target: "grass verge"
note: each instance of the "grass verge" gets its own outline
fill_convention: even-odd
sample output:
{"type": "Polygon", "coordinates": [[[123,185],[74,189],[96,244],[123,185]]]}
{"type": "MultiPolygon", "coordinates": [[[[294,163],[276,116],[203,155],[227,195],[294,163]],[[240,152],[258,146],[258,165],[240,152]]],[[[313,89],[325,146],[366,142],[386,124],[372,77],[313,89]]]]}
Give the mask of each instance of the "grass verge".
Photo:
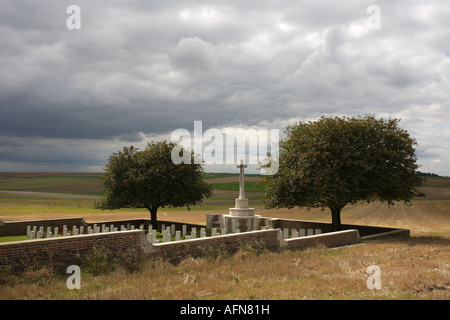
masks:
{"type": "Polygon", "coordinates": [[[448,250],[450,239],[428,235],[414,237],[408,240],[392,240],[374,241],[352,246],[330,249],[320,246],[303,250],[286,251],[279,253],[244,249],[233,255],[212,255],[201,258],[188,258],[176,265],[160,260],[147,260],[130,272],[123,266],[113,268],[103,265],[107,259],[102,252],[96,253],[88,265],[81,267],[81,290],[68,290],[65,285],[66,278],[55,275],[48,270],[29,271],[28,276],[13,283],[5,283],[0,286],[0,298],[5,299],[178,299],[184,300],[215,299],[296,299],[404,299],[408,300],[425,299],[450,299],[450,254],[448,250]],[[368,290],[366,283],[369,276],[366,269],[373,264],[379,266],[381,271],[381,290],[368,290]]]}

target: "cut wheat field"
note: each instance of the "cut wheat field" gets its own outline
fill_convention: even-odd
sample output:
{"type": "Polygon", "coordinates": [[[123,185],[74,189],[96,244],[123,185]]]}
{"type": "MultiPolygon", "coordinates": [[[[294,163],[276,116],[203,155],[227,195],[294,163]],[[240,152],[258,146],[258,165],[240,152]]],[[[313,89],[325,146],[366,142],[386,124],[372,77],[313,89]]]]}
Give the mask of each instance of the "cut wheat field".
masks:
{"type": "MultiPolygon", "coordinates": [[[[414,199],[411,207],[401,203],[389,207],[385,204],[377,202],[347,206],[342,212],[342,223],[406,228],[411,230],[411,238],[402,240],[389,239],[363,242],[355,245],[331,249],[320,246],[303,250],[286,251],[278,253],[245,249],[235,255],[221,255],[194,259],[190,258],[177,265],[162,261],[147,261],[131,272],[122,266],[105,266],[102,255],[92,258],[90,265],[82,269],[82,286],[80,290],[67,290],[66,277],[56,274],[49,268],[28,271],[20,277],[4,273],[0,275],[0,299],[98,299],[148,300],[153,299],[186,300],[259,299],[264,300],[333,299],[404,299],[408,300],[425,299],[450,300],[450,188],[446,187],[450,182],[434,181],[439,187],[423,187],[422,191],[425,196],[414,199]],[[366,269],[372,265],[378,265],[381,271],[381,290],[368,290],[366,283],[369,276],[366,269]]],[[[45,187],[33,183],[31,174],[19,175],[0,175],[0,190],[53,193],[61,196],[40,196],[0,194],[0,220],[9,221],[69,217],[83,217],[87,222],[137,218],[149,218],[149,212],[139,209],[127,209],[104,211],[93,209],[94,199],[65,198],[66,193],[90,196],[99,196],[98,178],[93,178],[88,174],[46,179],[45,187]]],[[[160,208],[158,218],[162,220],[205,224],[207,213],[227,213],[238,193],[227,188],[216,189],[214,197],[203,204],[188,211],[184,208],[160,208]]],[[[263,208],[259,201],[261,193],[255,192],[250,203],[261,216],[320,221],[330,221],[330,213],[326,210],[284,209],[276,210],[263,208]]],[[[237,176],[209,176],[215,184],[236,182],[237,176]]],[[[33,176],[45,180],[44,174],[33,176]]]]}

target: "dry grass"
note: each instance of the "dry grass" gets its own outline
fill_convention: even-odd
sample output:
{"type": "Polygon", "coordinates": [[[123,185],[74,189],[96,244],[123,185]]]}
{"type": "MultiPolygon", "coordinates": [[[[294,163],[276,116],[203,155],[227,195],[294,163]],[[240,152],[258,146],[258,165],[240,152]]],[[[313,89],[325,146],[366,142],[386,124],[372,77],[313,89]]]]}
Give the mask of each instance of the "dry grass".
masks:
{"type": "Polygon", "coordinates": [[[31,273],[13,285],[0,286],[0,298],[5,299],[139,299],[179,299],[183,300],[196,299],[370,299],[450,299],[450,254],[449,249],[450,239],[433,236],[416,236],[408,240],[398,241],[379,241],[332,249],[321,247],[310,248],[302,251],[286,251],[281,253],[267,252],[260,254],[252,250],[244,250],[230,257],[187,259],[178,265],[172,265],[167,262],[157,261],[147,262],[142,269],[131,274],[122,269],[96,277],[82,270],[82,290],[67,290],[65,282],[66,278],[58,276],[50,277],[48,271],[36,271],[37,275],[31,273]],[[369,275],[365,272],[370,265],[378,265],[381,270],[381,290],[369,290],[365,284],[369,275]]]}

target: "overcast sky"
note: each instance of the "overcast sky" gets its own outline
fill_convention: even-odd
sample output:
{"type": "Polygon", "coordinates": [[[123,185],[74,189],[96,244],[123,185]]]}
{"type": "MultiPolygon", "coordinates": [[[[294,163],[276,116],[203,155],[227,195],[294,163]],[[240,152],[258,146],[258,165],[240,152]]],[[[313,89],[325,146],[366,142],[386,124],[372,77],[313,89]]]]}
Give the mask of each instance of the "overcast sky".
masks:
{"type": "Polygon", "coordinates": [[[286,1],[231,1],[161,1],[0,0],[0,171],[89,171],[100,172],[111,154],[130,144],[143,148],[149,140],[168,138],[175,129],[193,130],[195,121],[202,121],[203,129],[231,127],[284,130],[286,126],[299,121],[315,120],[323,115],[333,116],[374,114],[379,117],[393,117],[403,119],[400,123],[418,142],[417,153],[421,171],[450,175],[450,8],[449,0],[423,1],[406,0],[286,1]],[[80,8],[80,29],[69,29],[67,25],[76,21],[67,9],[72,3],[80,8]],[[379,21],[376,11],[368,10],[372,4],[379,8],[379,21]]]}

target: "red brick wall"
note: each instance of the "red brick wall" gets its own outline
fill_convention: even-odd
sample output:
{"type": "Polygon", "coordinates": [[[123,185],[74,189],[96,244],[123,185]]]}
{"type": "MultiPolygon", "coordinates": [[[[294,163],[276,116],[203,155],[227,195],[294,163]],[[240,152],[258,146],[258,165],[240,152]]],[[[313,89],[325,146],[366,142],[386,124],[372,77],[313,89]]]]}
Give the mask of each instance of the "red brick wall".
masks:
{"type": "Polygon", "coordinates": [[[133,249],[140,251],[148,257],[168,259],[173,262],[178,262],[188,256],[202,256],[206,254],[233,253],[240,248],[249,246],[277,250],[280,246],[278,230],[268,230],[188,240],[151,245],[146,239],[144,231],[135,230],[133,231],[115,232],[32,240],[28,240],[6,243],[0,243],[0,268],[7,265],[12,266],[16,269],[21,269],[31,266],[37,266],[50,265],[59,270],[65,270],[68,266],[81,264],[82,255],[95,247],[103,247],[114,252],[120,253],[121,251],[133,249]]]}
{"type": "Polygon", "coordinates": [[[266,248],[270,250],[277,250],[280,246],[280,244],[277,230],[266,230],[262,231],[256,231],[237,234],[232,234],[214,237],[202,238],[187,240],[176,242],[172,242],[157,244],[152,246],[154,251],[153,256],[158,257],[165,258],[175,262],[179,261],[188,256],[194,256],[194,257],[211,254],[226,253],[233,253],[240,249],[249,246],[259,248],[266,248]]]}
{"type": "Polygon", "coordinates": [[[335,247],[339,246],[346,245],[360,241],[359,230],[346,230],[337,232],[321,234],[317,235],[304,237],[294,238],[284,240],[287,244],[289,249],[298,248],[304,248],[319,245],[317,244],[322,244],[328,247],[335,247]]]}
{"type": "Polygon", "coordinates": [[[131,249],[148,257],[168,259],[173,262],[178,262],[189,256],[217,255],[223,253],[234,253],[240,248],[248,247],[265,248],[271,250],[302,248],[323,244],[327,246],[339,246],[359,241],[359,230],[349,230],[333,233],[283,240],[280,231],[275,229],[270,229],[236,234],[163,243],[152,245],[146,239],[145,232],[139,230],[103,233],[34,240],[29,240],[6,243],[0,243],[0,270],[6,266],[14,266],[18,269],[30,266],[41,265],[50,265],[59,269],[66,268],[70,265],[77,265],[81,263],[80,258],[85,253],[95,247],[103,247],[117,254],[131,249]]]}
{"type": "Polygon", "coordinates": [[[136,249],[143,252],[144,250],[141,244],[141,235],[142,231],[125,231],[123,232],[116,232],[86,235],[71,236],[45,239],[32,240],[28,240],[6,243],[0,243],[0,266],[11,266],[15,269],[22,269],[31,266],[35,266],[52,265],[58,269],[67,266],[80,263],[80,257],[85,253],[95,247],[103,247],[117,253],[128,249],[136,249]]]}

